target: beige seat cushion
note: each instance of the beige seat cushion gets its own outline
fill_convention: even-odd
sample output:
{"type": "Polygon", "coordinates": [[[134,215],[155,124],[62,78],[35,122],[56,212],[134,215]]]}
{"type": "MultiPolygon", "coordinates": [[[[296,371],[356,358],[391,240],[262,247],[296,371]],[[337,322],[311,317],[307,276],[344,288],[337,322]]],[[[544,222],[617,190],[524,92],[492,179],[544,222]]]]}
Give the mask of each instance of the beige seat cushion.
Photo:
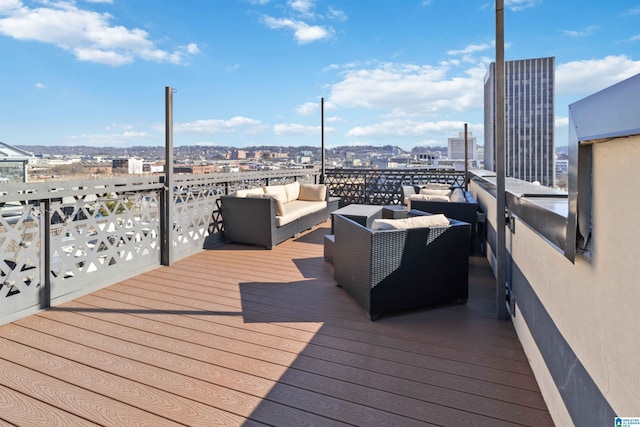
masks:
{"type": "Polygon", "coordinates": [[[326,186],[323,184],[300,184],[300,193],[298,199],[308,201],[326,201],[326,186]]]}
{"type": "Polygon", "coordinates": [[[301,217],[321,210],[325,208],[328,202],[323,201],[310,201],[296,200],[286,204],[286,211],[284,215],[276,217],[276,225],[279,227],[296,220],[301,217]]]}
{"type": "Polygon", "coordinates": [[[429,215],[398,219],[375,219],[372,224],[372,230],[392,230],[417,228],[438,227],[442,227],[450,225],[450,221],[442,214],[438,214],[434,215],[429,215]]]}

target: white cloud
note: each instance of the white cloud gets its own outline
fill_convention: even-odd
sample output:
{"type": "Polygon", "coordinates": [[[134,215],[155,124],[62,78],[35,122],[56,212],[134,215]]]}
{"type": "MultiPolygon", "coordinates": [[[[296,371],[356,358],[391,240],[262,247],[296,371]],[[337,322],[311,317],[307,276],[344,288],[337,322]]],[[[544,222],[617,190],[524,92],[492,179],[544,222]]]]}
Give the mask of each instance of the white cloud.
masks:
{"type": "Polygon", "coordinates": [[[288,0],[288,6],[293,10],[305,16],[313,17],[313,13],[312,11],[315,5],[313,0],[288,0]]]}
{"type": "Polygon", "coordinates": [[[107,131],[116,130],[124,130],[129,131],[133,129],[133,125],[127,124],[121,124],[113,123],[115,124],[108,125],[106,128],[107,131]]]}
{"type": "Polygon", "coordinates": [[[38,83],[35,84],[35,87],[39,89],[43,89],[47,88],[47,85],[43,83],[38,82],[38,83]]]}
{"type": "Polygon", "coordinates": [[[85,2],[90,3],[98,3],[109,4],[113,4],[113,0],[84,0],[85,2]]]}
{"type": "MultiPolygon", "coordinates": [[[[274,125],[273,129],[275,134],[280,136],[295,135],[299,136],[302,135],[315,135],[319,136],[321,133],[321,126],[317,126],[307,125],[292,123],[286,123],[274,125]]],[[[335,131],[335,129],[325,126],[324,130],[327,134],[335,131]]]]}
{"type": "Polygon", "coordinates": [[[317,103],[312,102],[308,102],[301,105],[297,106],[296,110],[298,114],[305,116],[309,116],[315,113],[319,108],[319,104],[317,103]]]}
{"type": "Polygon", "coordinates": [[[518,11],[537,6],[542,3],[542,0],[505,0],[504,7],[509,9],[513,11],[518,11]]]}
{"type": "Polygon", "coordinates": [[[249,134],[256,133],[265,129],[266,127],[263,123],[258,120],[248,118],[240,116],[236,116],[228,120],[212,119],[197,120],[188,122],[174,124],[174,131],[182,133],[207,134],[230,133],[238,131],[249,134]]]}
{"type": "Polygon", "coordinates": [[[387,63],[371,69],[361,69],[345,71],[342,80],[332,86],[329,100],[335,107],[357,107],[387,111],[397,114],[438,116],[447,111],[454,112],[483,108],[483,80],[487,67],[486,63],[479,63],[455,76],[449,76],[451,64],[443,62],[437,66],[387,63]]]}
{"type": "Polygon", "coordinates": [[[275,18],[268,16],[263,16],[263,22],[271,29],[275,29],[286,28],[294,30],[294,36],[299,44],[303,44],[325,39],[331,38],[333,34],[333,30],[331,28],[327,28],[320,26],[312,26],[302,21],[285,18],[275,18]]]}
{"type": "Polygon", "coordinates": [[[137,58],[158,62],[168,62],[176,64],[184,63],[188,57],[199,52],[196,44],[181,46],[172,52],[158,48],[150,39],[150,34],[139,28],[129,29],[122,26],[115,26],[110,23],[113,17],[109,14],[80,9],[73,2],[57,1],[44,2],[42,7],[31,8],[16,0],[0,0],[0,33],[19,40],[49,43],[73,53],[78,60],[117,66],[133,62],[137,58]]]}
{"type": "Polygon", "coordinates": [[[329,6],[327,14],[327,18],[337,20],[343,22],[347,20],[348,19],[346,13],[343,11],[335,9],[331,6],[329,6]]]}
{"type": "Polygon", "coordinates": [[[562,31],[564,34],[570,37],[577,38],[581,37],[585,37],[589,35],[595,31],[598,27],[593,25],[584,28],[580,30],[566,30],[562,31]]]}
{"type": "Polygon", "coordinates": [[[460,50],[447,50],[447,54],[452,56],[465,55],[494,48],[495,46],[495,41],[479,44],[471,44],[460,50]]]}
{"type": "MultiPolygon", "coordinates": [[[[455,135],[464,128],[464,122],[458,121],[440,121],[434,122],[420,121],[408,119],[393,119],[370,125],[355,127],[348,131],[346,136],[353,137],[364,138],[411,137],[426,136],[436,133],[443,133],[455,135]]],[[[481,130],[483,125],[475,125],[476,129],[479,126],[481,130]]]]}
{"type": "Polygon", "coordinates": [[[640,7],[636,8],[633,8],[629,9],[622,13],[622,16],[631,16],[640,15],[640,7]]]}
{"type": "Polygon", "coordinates": [[[89,134],[73,136],[69,137],[67,140],[70,145],[106,146],[111,145],[131,145],[137,141],[144,140],[151,138],[152,136],[146,132],[129,130],[121,133],[103,134],[89,134]]]}
{"type": "Polygon", "coordinates": [[[618,56],[608,56],[604,58],[570,62],[556,66],[556,95],[574,94],[589,95],[628,78],[636,74],[640,73],[640,60],[635,61],[624,55],[618,56]]]}

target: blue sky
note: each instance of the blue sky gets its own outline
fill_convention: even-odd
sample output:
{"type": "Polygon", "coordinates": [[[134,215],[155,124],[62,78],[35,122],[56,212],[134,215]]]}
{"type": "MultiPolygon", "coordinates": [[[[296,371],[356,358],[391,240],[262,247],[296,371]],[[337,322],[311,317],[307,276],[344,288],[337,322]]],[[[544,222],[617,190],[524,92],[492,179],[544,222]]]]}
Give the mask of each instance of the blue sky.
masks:
{"type": "MultiPolygon", "coordinates": [[[[327,147],[345,145],[397,145],[408,150],[417,145],[446,145],[447,138],[457,136],[465,122],[483,144],[483,78],[490,62],[495,60],[495,12],[492,0],[8,0],[0,0],[0,141],[13,145],[65,145],[124,146],[164,144],[164,87],[174,87],[174,145],[285,146],[320,145],[320,98],[325,98],[325,140],[327,147]]],[[[640,72],[640,0],[505,0],[505,60],[556,56],[556,146],[567,144],[567,105],[640,72]]]]}

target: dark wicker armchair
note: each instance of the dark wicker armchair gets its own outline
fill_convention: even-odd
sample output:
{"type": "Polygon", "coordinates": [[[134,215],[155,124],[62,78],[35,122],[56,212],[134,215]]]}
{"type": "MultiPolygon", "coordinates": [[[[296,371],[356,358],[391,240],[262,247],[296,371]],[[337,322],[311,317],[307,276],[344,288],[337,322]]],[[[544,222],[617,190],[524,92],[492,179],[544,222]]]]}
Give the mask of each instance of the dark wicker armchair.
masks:
{"type": "Polygon", "coordinates": [[[468,297],[468,268],[470,224],[452,219],[449,227],[420,228],[404,230],[372,230],[340,215],[334,215],[335,234],[334,277],[339,286],[346,290],[365,310],[372,321],[384,313],[454,302],[465,303],[468,297]]]}

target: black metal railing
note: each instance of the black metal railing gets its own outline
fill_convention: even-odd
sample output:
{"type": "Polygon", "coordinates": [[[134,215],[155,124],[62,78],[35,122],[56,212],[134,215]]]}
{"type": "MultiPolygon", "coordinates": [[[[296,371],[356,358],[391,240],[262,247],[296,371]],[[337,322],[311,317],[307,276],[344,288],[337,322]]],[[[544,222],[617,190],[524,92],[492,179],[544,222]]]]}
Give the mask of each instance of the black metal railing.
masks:
{"type": "Polygon", "coordinates": [[[382,170],[360,169],[326,169],[325,174],[325,183],[328,187],[330,195],[341,198],[341,205],[354,204],[390,205],[403,203],[401,186],[406,185],[421,185],[429,183],[444,183],[454,186],[464,188],[465,180],[465,171],[442,171],[427,169],[388,169],[382,170]]]}

